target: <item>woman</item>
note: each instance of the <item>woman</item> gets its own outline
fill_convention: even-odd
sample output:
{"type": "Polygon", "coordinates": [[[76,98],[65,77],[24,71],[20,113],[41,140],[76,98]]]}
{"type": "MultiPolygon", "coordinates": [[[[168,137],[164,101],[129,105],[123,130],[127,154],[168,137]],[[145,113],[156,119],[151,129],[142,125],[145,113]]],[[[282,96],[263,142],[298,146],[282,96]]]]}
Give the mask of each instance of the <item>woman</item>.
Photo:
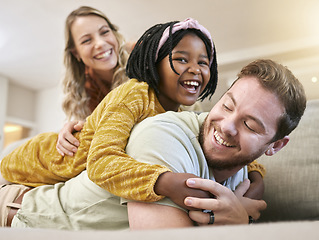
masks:
{"type": "Polygon", "coordinates": [[[65,30],[66,44],[64,54],[64,62],[66,69],[65,77],[63,81],[63,85],[65,96],[63,103],[63,109],[67,116],[68,120],[74,120],[65,124],[64,128],[60,131],[57,145],[57,149],[61,155],[67,154],[72,156],[76,151],[79,144],[77,140],[73,137],[72,132],[81,130],[83,122],[92,112],[105,96],[113,89],[128,79],[125,73],[125,66],[131,49],[125,41],[123,36],[118,32],[118,28],[100,11],[91,7],[86,6],[82,6],[70,13],[66,20],[65,30]]]}

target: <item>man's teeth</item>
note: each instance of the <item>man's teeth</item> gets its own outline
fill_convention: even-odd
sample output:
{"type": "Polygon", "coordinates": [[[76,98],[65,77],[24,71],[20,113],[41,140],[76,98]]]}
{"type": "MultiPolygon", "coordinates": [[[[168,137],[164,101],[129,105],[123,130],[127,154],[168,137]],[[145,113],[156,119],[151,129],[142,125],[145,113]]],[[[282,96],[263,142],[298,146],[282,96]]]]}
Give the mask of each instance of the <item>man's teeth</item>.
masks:
{"type": "Polygon", "coordinates": [[[111,51],[106,51],[108,52],[105,52],[96,56],[96,59],[102,59],[108,57],[111,53],[111,51]]]}
{"type": "Polygon", "coordinates": [[[233,146],[224,140],[218,135],[217,131],[214,132],[215,139],[216,139],[218,144],[229,147],[233,146]]]}
{"type": "Polygon", "coordinates": [[[196,81],[184,81],[184,84],[187,85],[198,87],[199,85],[200,84],[196,81]]]}

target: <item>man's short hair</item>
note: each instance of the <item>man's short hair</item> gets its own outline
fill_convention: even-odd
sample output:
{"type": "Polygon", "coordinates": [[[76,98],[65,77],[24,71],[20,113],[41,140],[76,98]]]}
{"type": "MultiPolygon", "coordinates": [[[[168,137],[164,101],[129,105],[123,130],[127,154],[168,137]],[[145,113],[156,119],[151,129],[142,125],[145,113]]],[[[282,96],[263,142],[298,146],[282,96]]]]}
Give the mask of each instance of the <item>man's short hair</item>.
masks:
{"type": "Polygon", "coordinates": [[[252,62],[243,68],[237,76],[237,81],[241,78],[248,76],[256,77],[265,88],[276,95],[285,108],[285,112],[280,118],[278,122],[278,128],[276,133],[272,141],[273,142],[282,138],[290,134],[297,126],[305,110],[306,106],[306,97],[305,92],[303,86],[300,82],[287,67],[268,59],[261,59],[252,62]]]}

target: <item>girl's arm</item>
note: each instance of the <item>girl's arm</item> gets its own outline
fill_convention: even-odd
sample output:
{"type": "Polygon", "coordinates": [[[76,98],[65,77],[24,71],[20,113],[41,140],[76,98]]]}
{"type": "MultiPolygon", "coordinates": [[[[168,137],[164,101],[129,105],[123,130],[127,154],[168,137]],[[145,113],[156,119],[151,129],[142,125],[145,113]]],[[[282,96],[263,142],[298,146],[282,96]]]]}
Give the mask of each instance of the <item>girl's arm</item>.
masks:
{"type": "Polygon", "coordinates": [[[156,181],[154,189],[156,194],[166,196],[170,198],[173,202],[182,207],[189,210],[196,210],[191,207],[184,204],[185,197],[207,198],[211,198],[212,196],[210,192],[195,188],[190,188],[185,184],[189,178],[199,178],[196,175],[188,173],[181,173],[165,172],[159,176],[158,180],[156,181]]]}
{"type": "Polygon", "coordinates": [[[257,160],[254,161],[248,165],[248,172],[249,172],[248,176],[251,183],[249,188],[247,192],[245,193],[245,197],[247,197],[253,199],[262,199],[264,192],[264,184],[263,177],[265,176],[266,172],[266,171],[263,165],[257,162],[257,160]]]}
{"type": "Polygon", "coordinates": [[[139,162],[127,154],[125,150],[131,130],[137,122],[147,117],[152,115],[152,112],[142,111],[145,109],[140,107],[135,108],[124,104],[108,105],[103,111],[101,119],[98,120],[91,117],[87,121],[99,121],[99,125],[96,130],[89,150],[87,162],[87,170],[89,178],[95,183],[113,194],[128,199],[147,201],[155,201],[160,200],[164,196],[158,196],[154,191],[153,187],[159,175],[170,170],[166,167],[161,165],[152,165],[145,163],[139,162]]]}
{"type": "MultiPolygon", "coordinates": [[[[95,183],[115,195],[129,199],[147,201],[156,201],[164,198],[154,193],[154,185],[159,175],[171,170],[162,165],[151,165],[146,163],[142,163],[137,161],[126,153],[126,146],[131,133],[132,128],[139,122],[149,117],[165,112],[158,102],[154,91],[150,89],[146,83],[141,83],[130,79],[130,81],[113,90],[106,97],[99,105],[87,120],[87,126],[95,126],[94,134],[88,151],[87,164],[88,177],[95,183]]],[[[77,154],[81,151],[79,147],[77,154]]]]}

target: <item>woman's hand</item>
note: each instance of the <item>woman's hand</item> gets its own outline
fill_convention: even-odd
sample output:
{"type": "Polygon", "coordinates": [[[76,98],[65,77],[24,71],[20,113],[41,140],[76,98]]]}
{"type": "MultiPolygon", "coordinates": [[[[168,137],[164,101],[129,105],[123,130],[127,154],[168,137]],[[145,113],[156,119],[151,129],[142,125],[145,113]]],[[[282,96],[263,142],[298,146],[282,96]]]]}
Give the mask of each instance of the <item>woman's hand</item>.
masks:
{"type": "Polygon", "coordinates": [[[59,133],[58,138],[58,140],[56,146],[57,151],[63,156],[66,155],[73,156],[76,152],[79,145],[79,141],[73,136],[73,133],[76,132],[81,131],[84,125],[84,121],[70,121],[72,122],[67,122],[59,133]]]}
{"type": "MultiPolygon", "coordinates": [[[[185,198],[185,205],[195,208],[209,210],[213,211],[214,215],[214,225],[235,224],[247,224],[249,220],[248,214],[255,213],[257,209],[261,209],[265,208],[266,203],[261,200],[256,200],[248,199],[251,201],[245,203],[249,204],[248,212],[241,202],[238,197],[242,196],[249,186],[249,182],[248,180],[243,183],[243,185],[238,188],[235,193],[218,183],[211,180],[197,178],[187,179],[187,185],[192,188],[201,189],[205,191],[209,191],[216,198],[203,198],[205,199],[190,197],[185,198]],[[255,209],[254,211],[251,209],[255,209]]],[[[200,211],[189,211],[189,217],[194,221],[201,225],[209,223],[210,219],[210,214],[200,211]]]]}

